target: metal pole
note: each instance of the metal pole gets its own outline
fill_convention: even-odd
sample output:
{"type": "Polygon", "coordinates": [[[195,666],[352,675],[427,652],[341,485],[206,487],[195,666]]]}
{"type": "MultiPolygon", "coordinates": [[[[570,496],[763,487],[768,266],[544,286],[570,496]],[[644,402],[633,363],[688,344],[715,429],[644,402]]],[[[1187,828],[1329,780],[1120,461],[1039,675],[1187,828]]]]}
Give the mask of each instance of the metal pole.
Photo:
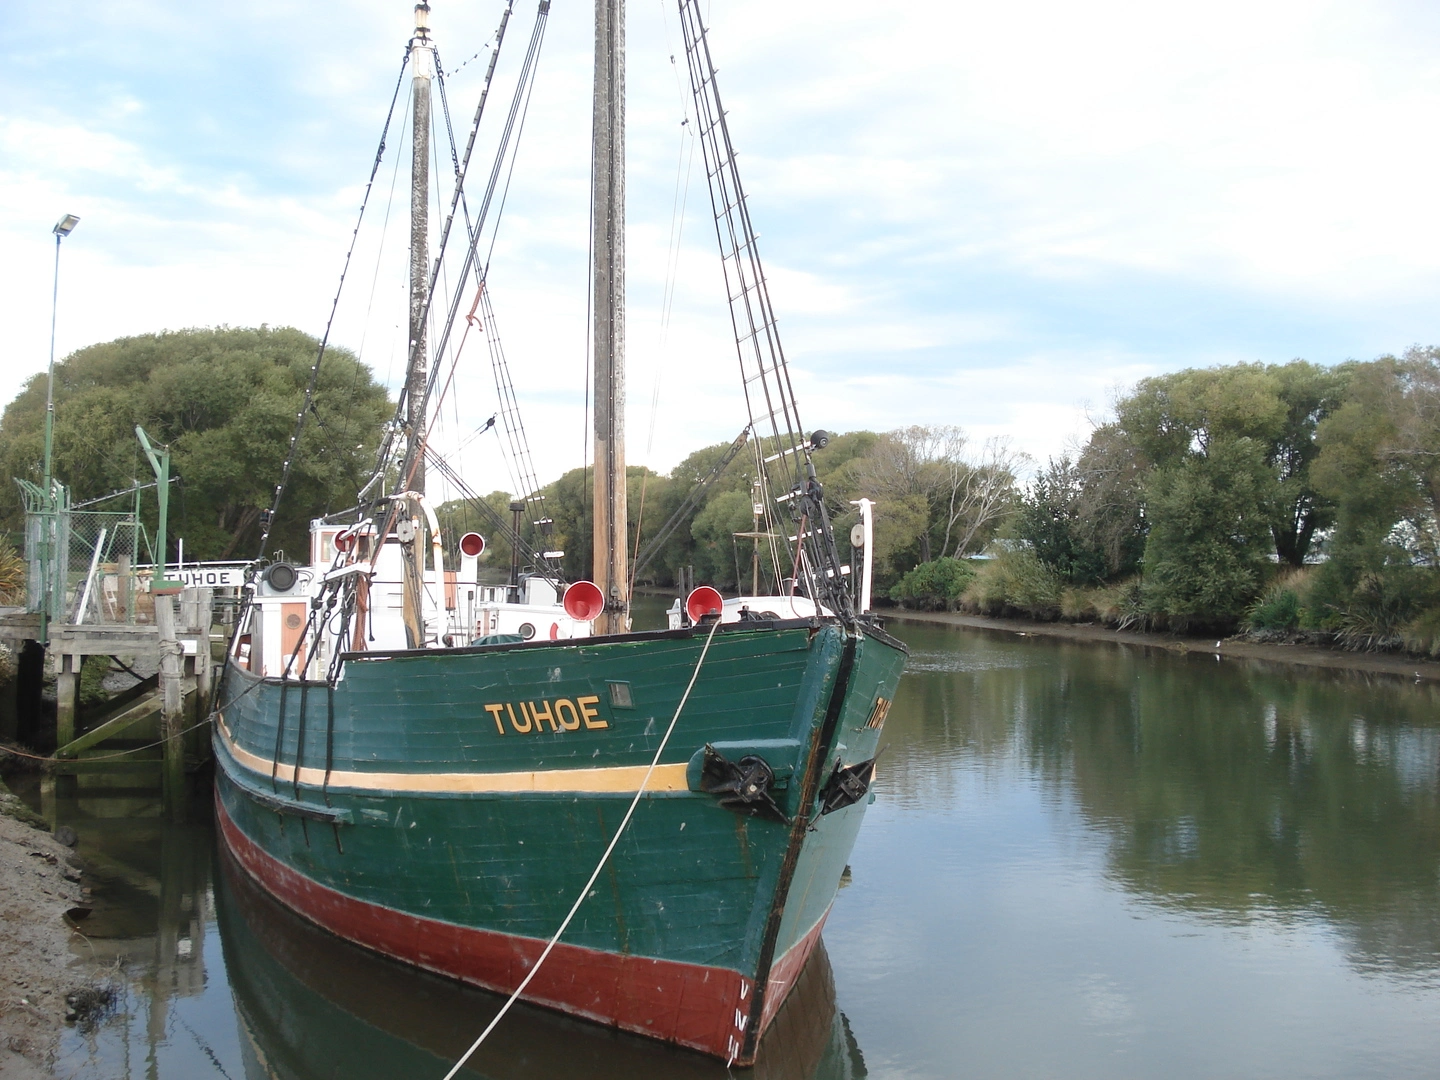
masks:
{"type": "Polygon", "coordinates": [[[166,577],[167,559],[168,490],[170,475],[170,453],[168,445],[161,445],[157,452],[142,427],[136,424],[135,431],[157,480],[158,521],[155,556],[155,567],[151,587],[152,595],[161,591],[178,592],[181,586],[180,582],[170,582],[166,577]]]}
{"type": "Polygon", "coordinates": [[[44,444],[43,487],[44,495],[48,505],[51,495],[54,403],[53,398],[55,351],[58,302],[58,276],[62,235],[57,229],[55,236],[54,282],[52,292],[52,321],[49,356],[44,444]]]}
{"type": "Polygon", "coordinates": [[[625,201],[624,82],[625,36],[623,0],[596,0],[593,126],[592,130],[594,342],[594,579],[606,600],[606,609],[595,622],[598,634],[624,633],[628,627],[628,546],[626,469],[624,447],[625,371],[625,260],[624,245],[625,201]]]}

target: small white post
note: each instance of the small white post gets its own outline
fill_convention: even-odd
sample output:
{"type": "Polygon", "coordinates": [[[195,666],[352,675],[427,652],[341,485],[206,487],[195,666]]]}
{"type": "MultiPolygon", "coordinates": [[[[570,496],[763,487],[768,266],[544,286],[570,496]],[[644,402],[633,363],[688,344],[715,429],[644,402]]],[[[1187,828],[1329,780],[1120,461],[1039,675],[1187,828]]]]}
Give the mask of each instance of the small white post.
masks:
{"type": "Polygon", "coordinates": [[[851,503],[860,507],[863,536],[863,562],[861,594],[858,612],[863,613],[871,610],[873,563],[873,512],[874,502],[866,497],[851,503]]]}

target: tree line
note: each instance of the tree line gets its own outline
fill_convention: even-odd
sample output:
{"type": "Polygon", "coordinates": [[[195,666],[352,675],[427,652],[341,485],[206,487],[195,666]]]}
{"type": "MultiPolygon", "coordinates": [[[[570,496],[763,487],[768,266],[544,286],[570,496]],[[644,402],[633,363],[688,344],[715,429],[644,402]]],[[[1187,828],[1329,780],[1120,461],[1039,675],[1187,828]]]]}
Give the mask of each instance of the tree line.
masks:
{"type": "MultiPolygon", "coordinates": [[[[954,562],[982,552],[1015,507],[1017,475],[1025,459],[1000,438],[974,448],[956,427],[912,427],[885,433],[861,431],[832,436],[813,456],[843,553],[850,528],[859,518],[854,502],[865,496],[879,502],[874,537],[876,580],[882,598],[912,567],[937,561],[954,562]]],[[[726,469],[700,490],[733,445],[721,442],[695,451],[666,475],[638,465],[627,468],[628,520],[633,552],[640,551],[673,520],[674,530],[635,577],[639,586],[674,587],[684,575],[724,590],[753,589],[757,575],[762,593],[778,589],[767,530],[784,531],[787,522],[767,524],[756,516],[758,470],[755,445],[743,447],[726,469]],[[692,514],[675,518],[690,503],[692,514]]],[[[592,558],[591,472],[581,466],[545,486],[526,507],[520,535],[532,551],[561,550],[560,570],[570,580],[589,575],[592,558]]],[[[483,498],[489,509],[458,501],[441,507],[442,526],[454,536],[473,529],[488,535],[486,523],[509,519],[510,492],[496,491],[483,498]]],[[[487,565],[508,568],[512,549],[501,534],[488,546],[487,565]]],[[[778,550],[788,550],[788,540],[776,535],[778,550]]]]}
{"type": "Polygon", "coordinates": [[[1116,401],[1113,420],[1097,426],[1076,454],[1051,460],[1020,495],[1009,529],[1010,540],[955,599],[979,610],[1020,612],[1189,631],[1226,632],[1244,628],[1263,636],[1308,636],[1357,648],[1403,648],[1435,654],[1440,642],[1440,349],[1414,347],[1401,355],[1327,367],[1298,360],[1284,365],[1246,364],[1187,370],[1143,380],[1116,401]]]}
{"type": "MultiPolygon", "coordinates": [[[[1397,357],[1327,366],[1300,361],[1185,370],[1144,380],[1114,401],[1113,418],[1096,425],[1082,446],[1037,468],[1005,438],[975,441],[954,425],[836,434],[814,459],[842,545],[862,496],[878,502],[874,554],[880,601],[1192,631],[1325,636],[1354,647],[1436,650],[1440,633],[1440,349],[1416,347],[1397,357]]],[[[125,338],[79,350],[56,366],[55,473],[82,502],[148,479],[133,429],[137,423],[172,448],[171,536],[184,535],[189,558],[248,558],[273,493],[318,343],[298,330],[262,328],[189,330],[125,338]]],[[[763,522],[756,520],[755,448],[746,446],[718,476],[711,475],[732,446],[724,442],[697,450],[665,475],[634,465],[628,470],[630,534],[640,549],[685,505],[691,508],[637,576],[637,584],[672,588],[686,575],[726,590],[750,589],[758,567],[762,590],[775,587],[763,522]]],[[[351,506],[373,467],[376,444],[393,406],[366,366],[344,349],[330,349],[275,534],[277,547],[303,553],[308,519],[351,506]]],[[[520,535],[530,551],[564,550],[559,569],[570,580],[588,575],[591,561],[590,474],[577,467],[528,496],[520,535]]],[[[39,481],[46,378],[32,378],[0,418],[0,466],[13,476],[39,481]]],[[[495,491],[476,502],[454,501],[440,508],[448,546],[474,528],[491,540],[484,563],[496,577],[508,571],[511,492],[495,491]]],[[[0,526],[18,540],[24,525],[19,489],[12,483],[0,488],[0,526]]],[[[154,496],[141,505],[153,527],[154,496]]]]}
{"type": "MultiPolygon", "coordinates": [[[[261,514],[270,507],[319,343],[297,329],[265,327],[194,329],[133,336],[80,349],[55,365],[53,475],[69,487],[73,502],[82,502],[155,481],[133,429],[140,424],[153,441],[171,446],[170,558],[175,558],[174,537],[184,536],[187,559],[246,559],[254,556],[259,541],[261,514]]],[[[330,347],[272,542],[292,552],[308,552],[308,519],[354,504],[358,488],[371,475],[379,432],[394,410],[384,389],[348,350],[330,347]]],[[[16,542],[24,533],[24,503],[13,477],[41,483],[47,377],[42,373],[31,377],[0,418],[0,527],[16,542]]],[[[154,538],[157,504],[153,490],[141,492],[141,518],[154,538]]],[[[93,506],[100,511],[129,511],[135,500],[129,496],[93,506]]]]}

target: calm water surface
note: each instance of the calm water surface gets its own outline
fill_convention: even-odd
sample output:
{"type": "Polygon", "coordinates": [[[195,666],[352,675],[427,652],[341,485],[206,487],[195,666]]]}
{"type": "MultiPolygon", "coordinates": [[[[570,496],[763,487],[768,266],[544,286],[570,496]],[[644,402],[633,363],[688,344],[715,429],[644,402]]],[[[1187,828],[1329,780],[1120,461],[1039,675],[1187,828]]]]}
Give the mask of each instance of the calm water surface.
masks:
{"type": "MultiPolygon", "coordinates": [[[[766,1040],[754,1077],[829,1080],[852,1077],[1414,1077],[1440,1074],[1440,696],[1431,685],[895,622],[913,657],[888,721],[878,789],[825,935],[826,946],[766,1040]]],[[[64,1038],[62,1077],[439,1078],[494,1012],[497,999],[401,969],[344,945],[290,916],[230,874],[207,826],[174,829],[128,816],[146,808],[123,800],[88,800],[58,809],[82,834],[82,851],[101,876],[103,907],[87,922],[83,956],[121,963],[127,988],[116,1016],[64,1038]]],[[[725,1069],[704,1059],[525,1008],[510,1015],[476,1062],[476,1074],[494,1077],[725,1077],[725,1069]]]]}

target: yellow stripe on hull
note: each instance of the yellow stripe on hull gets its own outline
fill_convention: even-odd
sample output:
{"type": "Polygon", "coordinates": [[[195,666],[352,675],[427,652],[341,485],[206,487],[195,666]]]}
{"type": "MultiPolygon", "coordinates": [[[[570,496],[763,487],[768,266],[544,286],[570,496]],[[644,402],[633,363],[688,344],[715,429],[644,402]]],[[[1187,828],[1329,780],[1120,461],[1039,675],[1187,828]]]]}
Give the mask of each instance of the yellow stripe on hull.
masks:
{"type": "MultiPolygon", "coordinates": [[[[418,773],[330,771],[328,787],[394,793],[495,793],[518,792],[576,793],[633,793],[639,789],[646,773],[646,765],[495,773],[418,773]]],[[[260,774],[294,784],[296,767],[260,757],[237,746],[221,714],[216,722],[226,749],[238,763],[260,774]]],[[[685,763],[656,766],[644,790],[653,792],[676,792],[688,790],[685,763]]],[[[326,770],[304,767],[299,769],[299,783],[315,786],[326,785],[326,770]]]]}

